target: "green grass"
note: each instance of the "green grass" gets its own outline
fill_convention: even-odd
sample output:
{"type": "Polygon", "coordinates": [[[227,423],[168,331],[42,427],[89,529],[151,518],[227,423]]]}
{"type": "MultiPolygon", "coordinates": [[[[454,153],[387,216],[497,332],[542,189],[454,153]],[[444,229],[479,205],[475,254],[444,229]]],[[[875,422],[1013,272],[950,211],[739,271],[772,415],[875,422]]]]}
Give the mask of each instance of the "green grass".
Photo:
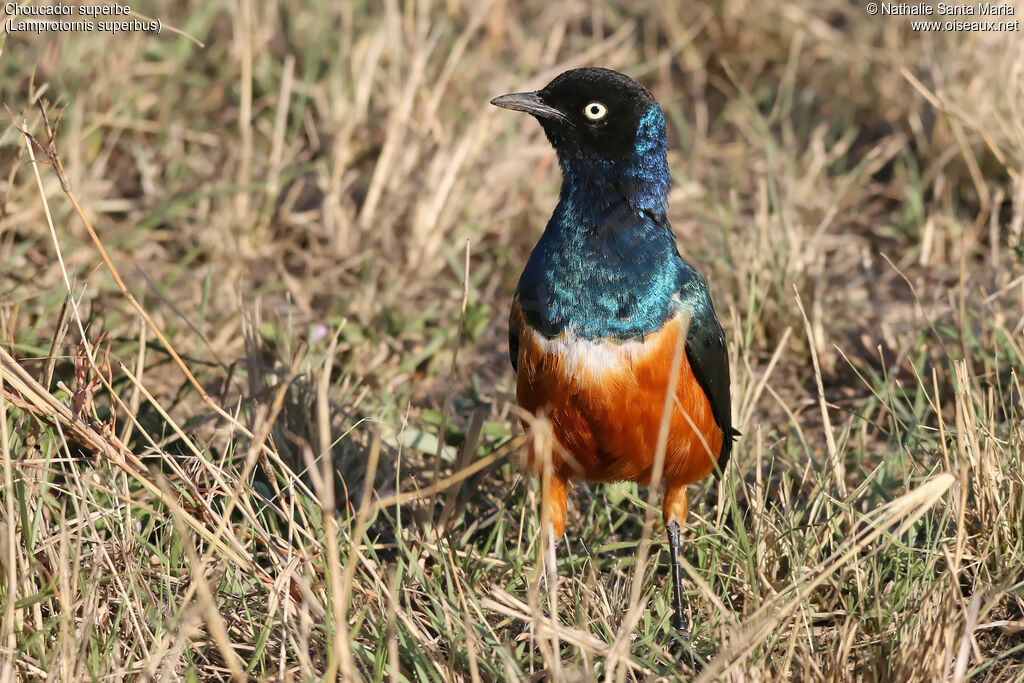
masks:
{"type": "Polygon", "coordinates": [[[1024,289],[1023,46],[1013,34],[914,34],[898,17],[872,17],[849,3],[593,3],[308,3],[243,1],[138,7],[166,24],[163,35],[0,35],[0,97],[13,113],[0,124],[0,563],[0,664],[4,678],[186,678],[438,680],[1018,680],[1024,679],[1024,289]],[[682,251],[708,278],[729,339],[735,420],[743,434],[723,479],[694,485],[684,547],[686,603],[694,638],[681,648],[671,632],[664,529],[646,491],[631,484],[576,487],[554,595],[539,590],[541,485],[521,472],[505,322],[515,280],[557,198],[558,169],[538,127],[487,105],[490,98],[583,64],[602,64],[637,76],[654,91],[668,116],[674,186],[669,209],[682,251]],[[40,101],[57,131],[53,143],[82,212],[76,211],[48,158],[40,101]],[[91,225],[137,305],[117,285],[87,227],[91,225]],[[38,141],[32,162],[21,127],[38,141]]]}

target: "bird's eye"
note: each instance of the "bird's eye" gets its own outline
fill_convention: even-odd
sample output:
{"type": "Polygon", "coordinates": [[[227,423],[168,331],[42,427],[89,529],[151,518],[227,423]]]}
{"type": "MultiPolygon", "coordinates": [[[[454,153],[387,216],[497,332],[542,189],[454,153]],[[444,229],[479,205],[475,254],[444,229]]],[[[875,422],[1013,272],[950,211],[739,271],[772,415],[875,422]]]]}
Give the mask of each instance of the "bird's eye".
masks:
{"type": "Polygon", "coordinates": [[[584,107],[584,113],[587,118],[593,121],[596,121],[604,118],[607,113],[607,107],[603,104],[599,102],[591,102],[584,107]]]}

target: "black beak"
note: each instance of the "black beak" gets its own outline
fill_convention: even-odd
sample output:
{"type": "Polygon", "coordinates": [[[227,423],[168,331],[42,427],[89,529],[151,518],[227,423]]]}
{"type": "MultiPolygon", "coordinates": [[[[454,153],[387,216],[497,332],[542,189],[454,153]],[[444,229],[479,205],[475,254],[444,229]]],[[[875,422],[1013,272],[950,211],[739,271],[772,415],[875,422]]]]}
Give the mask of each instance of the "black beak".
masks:
{"type": "Polygon", "coordinates": [[[491,104],[511,110],[526,112],[537,117],[562,121],[566,119],[565,115],[560,111],[544,103],[538,92],[525,92],[502,95],[491,100],[491,104]]]}

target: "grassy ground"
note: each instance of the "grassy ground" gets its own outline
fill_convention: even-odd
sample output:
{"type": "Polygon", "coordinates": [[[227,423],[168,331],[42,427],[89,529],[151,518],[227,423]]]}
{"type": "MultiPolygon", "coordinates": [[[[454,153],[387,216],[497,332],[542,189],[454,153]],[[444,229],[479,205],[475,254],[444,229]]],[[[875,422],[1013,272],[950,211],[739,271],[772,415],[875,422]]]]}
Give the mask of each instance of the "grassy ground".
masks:
{"type": "Polygon", "coordinates": [[[0,567],[0,652],[4,678],[333,678],[383,680],[630,680],[683,677],[704,680],[1021,680],[1024,676],[1024,278],[1024,44],[1019,33],[914,33],[904,17],[869,17],[860,3],[632,2],[565,3],[486,1],[347,3],[239,0],[132,6],[164,22],[163,34],[0,36],[0,96],[10,110],[0,124],[0,567]],[[516,277],[556,200],[559,172],[536,124],[486,105],[494,95],[543,83],[563,69],[586,63],[621,69],[651,86],[669,118],[674,185],[669,208],[683,254],[707,275],[730,340],[735,420],[743,434],[723,481],[694,486],[685,550],[686,596],[694,637],[684,649],[671,640],[663,528],[646,492],[630,485],[576,487],[554,604],[537,590],[539,485],[518,473],[505,319],[516,277]],[[39,103],[57,130],[49,140],[39,103]]]}

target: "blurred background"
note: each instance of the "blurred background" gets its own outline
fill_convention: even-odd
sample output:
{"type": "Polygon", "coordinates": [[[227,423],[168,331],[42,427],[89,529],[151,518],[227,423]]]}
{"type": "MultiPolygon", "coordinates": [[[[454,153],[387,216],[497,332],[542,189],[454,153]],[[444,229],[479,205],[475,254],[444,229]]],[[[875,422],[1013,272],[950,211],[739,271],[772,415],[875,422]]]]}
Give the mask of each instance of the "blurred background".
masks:
{"type": "Polygon", "coordinates": [[[1024,506],[1020,373],[1024,351],[1024,42],[1016,31],[914,31],[909,16],[871,16],[860,2],[469,1],[302,2],[133,3],[134,13],[163,21],[162,33],[0,33],[0,335],[5,352],[3,404],[8,589],[2,632],[15,673],[34,673],[290,677],[330,674],[438,679],[684,675],[817,679],[931,680],[942,675],[1001,680],[1024,662],[1024,506]],[[507,311],[518,275],[558,198],[559,168],[538,124],[487,104],[497,94],[542,86],[564,69],[586,65],[616,68],[647,84],[667,114],[673,182],[669,210],[683,256],[707,276],[730,345],[735,422],[743,434],[725,479],[695,488],[687,555],[694,641],[685,657],[668,649],[666,578],[660,569],[642,576],[643,612],[629,647],[620,645],[647,503],[635,486],[579,487],[570,502],[569,541],[560,561],[562,630],[539,625],[551,608],[528,585],[535,561],[537,484],[519,475],[515,457],[496,457],[441,491],[376,508],[359,503],[423,488],[492,455],[520,431],[511,403],[515,380],[507,359],[507,311]],[[106,268],[86,223],[92,225],[137,307],[106,268]],[[64,192],[47,151],[58,153],[81,215],[64,192]],[[41,111],[57,131],[50,148],[41,111]]]}

